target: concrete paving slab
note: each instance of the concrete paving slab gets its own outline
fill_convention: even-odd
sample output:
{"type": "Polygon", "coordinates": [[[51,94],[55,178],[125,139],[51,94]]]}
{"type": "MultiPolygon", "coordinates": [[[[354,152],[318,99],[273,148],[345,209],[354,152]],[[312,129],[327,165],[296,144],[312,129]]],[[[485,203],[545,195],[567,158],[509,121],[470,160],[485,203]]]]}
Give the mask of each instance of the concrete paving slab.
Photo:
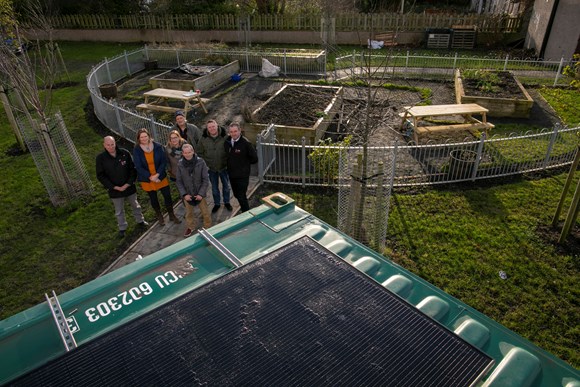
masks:
{"type": "MultiPolygon", "coordinates": [[[[177,224],[170,221],[165,214],[165,226],[160,225],[158,221],[150,222],[150,228],[105,270],[101,275],[105,274],[128,264],[173,244],[184,239],[183,233],[187,227],[184,218],[185,210],[182,200],[174,205],[174,212],[181,223],[177,224]]],[[[222,205],[216,213],[211,213],[212,221],[214,225],[222,222],[236,215],[240,209],[238,201],[232,196],[230,202],[234,210],[229,211],[222,205]]],[[[248,191],[248,198],[251,197],[259,185],[259,179],[255,176],[251,176],[248,191]]],[[[213,200],[210,185],[206,199],[207,204],[210,211],[213,207],[213,200]]],[[[199,220],[199,227],[202,226],[201,220],[199,220]]]]}

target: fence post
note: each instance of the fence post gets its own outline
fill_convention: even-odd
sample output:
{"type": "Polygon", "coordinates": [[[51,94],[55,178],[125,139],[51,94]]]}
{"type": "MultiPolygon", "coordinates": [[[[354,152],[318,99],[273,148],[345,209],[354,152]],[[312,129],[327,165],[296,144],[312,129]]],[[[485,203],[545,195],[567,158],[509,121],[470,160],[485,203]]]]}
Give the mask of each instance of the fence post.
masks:
{"type": "Polygon", "coordinates": [[[481,139],[478,145],[477,154],[477,155],[473,168],[471,176],[471,180],[474,181],[476,177],[478,169],[482,156],[486,137],[485,133],[482,133],[481,139]]]}
{"type": "Polygon", "coordinates": [[[258,173],[259,183],[263,185],[264,175],[264,157],[263,152],[262,137],[260,132],[257,136],[257,142],[256,147],[258,158],[258,173]]]}
{"type": "Polygon", "coordinates": [[[504,63],[503,71],[506,71],[507,69],[509,58],[509,54],[506,54],[506,57],[504,63]]]}
{"type": "Polygon", "coordinates": [[[285,47],[283,53],[284,53],[283,57],[284,69],[284,75],[287,75],[287,57],[286,48],[285,47]]]}
{"type": "Polygon", "coordinates": [[[150,60],[149,55],[148,46],[146,43],[144,46],[144,50],[145,58],[148,62],[149,58],[150,60]]]}
{"type": "Polygon", "coordinates": [[[454,56],[453,67],[453,73],[455,73],[457,61],[458,53],[457,55],[457,51],[454,56]]]}
{"type": "Polygon", "coordinates": [[[250,72],[249,62],[249,58],[247,46],[246,48],[245,55],[246,67],[245,71],[250,72]]]}
{"type": "Polygon", "coordinates": [[[407,77],[407,73],[409,58],[409,50],[407,50],[406,55],[405,67],[404,71],[405,73],[405,77],[407,77]]]}
{"type": "Polygon", "coordinates": [[[113,83],[112,78],[109,66],[109,62],[107,58],[105,58],[105,65],[108,77],[109,83],[113,83]]]}
{"type": "Polygon", "coordinates": [[[113,107],[115,112],[115,116],[117,121],[117,126],[118,124],[119,131],[123,138],[127,138],[126,137],[124,129],[119,110],[118,102],[115,100],[113,102],[113,107]]]}
{"type": "Polygon", "coordinates": [[[306,140],[304,136],[301,139],[301,146],[302,144],[301,153],[302,175],[302,185],[303,189],[305,187],[306,173],[306,150],[305,146],[306,144],[306,140]]]}
{"type": "Polygon", "coordinates": [[[180,58],[179,51],[177,48],[175,51],[176,55],[177,66],[178,68],[181,64],[180,63],[180,58]]]}
{"type": "Polygon", "coordinates": [[[150,117],[150,121],[151,133],[152,137],[157,141],[161,143],[161,141],[159,137],[158,137],[156,121],[155,122],[155,118],[152,114],[148,117],[150,117]]]}
{"type": "Polygon", "coordinates": [[[559,64],[558,70],[557,70],[553,86],[557,86],[558,81],[560,77],[561,72],[563,67],[564,61],[564,57],[562,57],[559,64]]]}
{"type": "Polygon", "coordinates": [[[559,124],[554,125],[554,126],[552,135],[551,135],[549,144],[548,144],[546,156],[543,163],[542,168],[545,169],[547,168],[550,158],[552,149],[557,137],[560,128],[559,124]]]}
{"type": "Polygon", "coordinates": [[[126,63],[128,76],[132,76],[131,70],[126,50],[124,50],[124,54],[125,62],[126,63]]]}

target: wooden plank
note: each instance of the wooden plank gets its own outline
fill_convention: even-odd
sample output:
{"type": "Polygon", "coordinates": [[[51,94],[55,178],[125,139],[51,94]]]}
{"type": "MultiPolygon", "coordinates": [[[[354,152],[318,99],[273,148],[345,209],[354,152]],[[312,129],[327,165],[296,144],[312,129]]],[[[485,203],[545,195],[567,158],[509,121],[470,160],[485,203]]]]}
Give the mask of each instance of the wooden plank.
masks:
{"type": "Polygon", "coordinates": [[[417,117],[435,116],[448,115],[455,115],[476,114],[487,113],[488,109],[476,104],[451,104],[447,105],[436,105],[418,106],[414,106],[407,110],[410,115],[417,117]]]}
{"type": "Polygon", "coordinates": [[[184,110],[181,108],[176,108],[168,106],[165,106],[150,104],[143,103],[136,106],[137,109],[146,110],[152,110],[166,112],[173,112],[173,113],[180,110],[184,110]]]}
{"type": "Polygon", "coordinates": [[[494,125],[490,123],[467,123],[465,124],[451,124],[447,125],[427,126],[420,126],[415,128],[415,131],[419,134],[423,134],[427,133],[444,131],[457,130],[483,129],[484,130],[493,129],[494,125]]]}

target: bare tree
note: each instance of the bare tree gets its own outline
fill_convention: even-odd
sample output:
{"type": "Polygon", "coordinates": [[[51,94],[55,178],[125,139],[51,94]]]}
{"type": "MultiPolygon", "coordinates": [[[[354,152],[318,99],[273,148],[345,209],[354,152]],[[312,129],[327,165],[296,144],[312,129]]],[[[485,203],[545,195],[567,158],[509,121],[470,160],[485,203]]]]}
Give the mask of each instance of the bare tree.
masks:
{"type": "MultiPolygon", "coordinates": [[[[62,160],[62,152],[73,152],[67,157],[80,160],[65,129],[66,143],[64,147],[55,143],[55,133],[63,134],[62,128],[64,124],[59,114],[53,120],[51,109],[52,90],[58,75],[59,65],[58,49],[52,39],[52,31],[45,12],[37,1],[27,3],[26,12],[29,29],[40,33],[48,38],[42,46],[38,41],[33,45],[27,43],[22,37],[19,24],[13,18],[9,28],[13,43],[0,45],[0,68],[2,87],[6,90],[10,90],[10,106],[19,120],[19,132],[24,133],[24,127],[32,128],[35,138],[31,141],[42,154],[47,171],[42,170],[41,174],[50,193],[48,185],[55,187],[56,196],[51,195],[52,204],[62,204],[79,193],[86,193],[92,189],[90,182],[80,182],[76,179],[71,179],[70,174],[62,160]],[[43,174],[48,173],[52,178],[49,185],[43,174]]],[[[2,14],[11,14],[10,3],[2,0],[2,14]]],[[[84,170],[84,165],[79,165],[76,169],[84,170]]]]}

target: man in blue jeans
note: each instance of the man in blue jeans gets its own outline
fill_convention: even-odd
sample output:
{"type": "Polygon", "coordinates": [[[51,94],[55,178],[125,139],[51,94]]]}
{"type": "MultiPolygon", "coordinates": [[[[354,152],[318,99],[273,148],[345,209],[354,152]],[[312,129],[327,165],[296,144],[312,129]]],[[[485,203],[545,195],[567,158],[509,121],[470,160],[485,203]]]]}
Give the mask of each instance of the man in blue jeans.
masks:
{"type": "Polygon", "coordinates": [[[209,171],[209,178],[212,188],[212,193],[214,205],[211,213],[216,213],[220,208],[221,199],[220,196],[219,183],[221,179],[223,198],[223,202],[226,209],[231,212],[229,180],[226,165],[227,159],[227,155],[224,147],[224,143],[226,135],[225,129],[219,127],[215,120],[209,120],[206,124],[206,128],[198,142],[197,149],[198,154],[207,164],[209,171]]]}

